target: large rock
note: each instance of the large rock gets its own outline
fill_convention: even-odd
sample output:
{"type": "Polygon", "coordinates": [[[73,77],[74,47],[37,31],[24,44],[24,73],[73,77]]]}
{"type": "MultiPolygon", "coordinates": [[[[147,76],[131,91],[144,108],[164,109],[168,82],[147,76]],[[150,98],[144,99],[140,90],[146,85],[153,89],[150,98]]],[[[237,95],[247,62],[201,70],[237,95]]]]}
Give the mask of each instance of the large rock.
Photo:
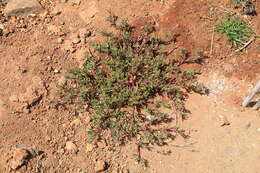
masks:
{"type": "Polygon", "coordinates": [[[9,0],[5,9],[4,10],[5,15],[8,16],[18,16],[27,15],[31,13],[38,13],[43,10],[43,9],[40,3],[36,0],[9,0]]]}
{"type": "Polygon", "coordinates": [[[19,101],[22,102],[26,103],[30,106],[32,106],[39,102],[42,98],[44,94],[45,90],[44,83],[40,78],[41,77],[36,76],[32,78],[32,83],[26,90],[26,92],[19,95],[19,101]]]}
{"type": "Polygon", "coordinates": [[[40,102],[46,92],[46,90],[44,82],[42,81],[40,77],[36,76],[31,79],[31,85],[27,87],[26,91],[17,95],[16,94],[11,96],[10,97],[9,99],[12,104],[16,106],[14,106],[15,111],[28,112],[28,113],[30,112],[30,108],[34,106],[40,102]]]}
{"type": "Polygon", "coordinates": [[[30,156],[30,154],[27,150],[18,148],[17,147],[13,153],[12,158],[10,162],[10,166],[12,169],[16,169],[20,167],[25,164],[26,164],[26,163],[28,160],[30,156]]]}

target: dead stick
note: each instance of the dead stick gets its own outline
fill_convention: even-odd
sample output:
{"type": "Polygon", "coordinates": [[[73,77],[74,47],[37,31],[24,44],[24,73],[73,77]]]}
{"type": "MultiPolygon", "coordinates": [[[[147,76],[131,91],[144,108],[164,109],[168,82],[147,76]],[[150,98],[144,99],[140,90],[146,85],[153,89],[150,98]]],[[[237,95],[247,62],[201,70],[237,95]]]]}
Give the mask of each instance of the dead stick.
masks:
{"type": "Polygon", "coordinates": [[[181,145],[171,145],[171,146],[179,148],[190,151],[191,152],[199,152],[199,150],[191,149],[190,150],[189,146],[181,145]]]}
{"type": "Polygon", "coordinates": [[[222,6],[217,6],[217,7],[222,9],[223,11],[224,9],[224,12],[233,14],[237,14],[237,12],[233,11],[222,6]]]}
{"type": "Polygon", "coordinates": [[[173,53],[173,51],[177,49],[178,47],[178,46],[174,48],[170,51],[168,53],[167,51],[167,56],[168,56],[173,53]]]}
{"type": "Polygon", "coordinates": [[[249,106],[248,105],[250,102],[255,96],[260,89],[260,80],[256,85],[254,89],[252,90],[251,94],[247,97],[246,98],[242,104],[243,107],[249,106]]]}
{"type": "Polygon", "coordinates": [[[234,51],[237,52],[238,52],[244,49],[245,48],[255,40],[255,37],[251,38],[246,44],[243,44],[245,45],[240,48],[234,51]]]}
{"type": "Polygon", "coordinates": [[[214,28],[213,30],[211,42],[210,55],[212,55],[213,50],[214,36],[214,28]]]}

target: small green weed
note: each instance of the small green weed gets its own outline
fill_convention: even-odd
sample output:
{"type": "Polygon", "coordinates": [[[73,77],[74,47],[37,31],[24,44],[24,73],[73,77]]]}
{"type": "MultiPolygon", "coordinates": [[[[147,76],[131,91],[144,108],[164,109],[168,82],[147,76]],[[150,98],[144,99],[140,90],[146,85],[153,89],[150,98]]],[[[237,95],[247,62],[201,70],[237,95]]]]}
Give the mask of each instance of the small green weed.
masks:
{"type": "Polygon", "coordinates": [[[243,20],[236,18],[232,16],[228,16],[224,21],[222,21],[220,25],[215,28],[215,31],[220,33],[226,35],[229,42],[231,42],[232,45],[236,47],[241,46],[243,46],[249,39],[252,36],[253,32],[251,28],[247,26],[247,25],[243,20]]]}
{"type": "Polygon", "coordinates": [[[86,111],[90,113],[90,127],[88,131],[89,138],[92,142],[110,136],[115,144],[123,144],[130,140],[135,139],[138,146],[144,147],[150,144],[164,145],[166,139],[173,138],[173,132],[177,129],[168,125],[174,117],[162,111],[162,107],[166,107],[165,109],[173,108],[183,115],[187,113],[183,103],[187,97],[187,92],[194,91],[200,93],[205,93],[205,87],[196,81],[196,77],[199,72],[195,70],[182,70],[179,66],[185,63],[196,63],[198,58],[188,59],[185,49],[181,50],[181,55],[176,58],[168,58],[169,54],[165,47],[171,43],[172,39],[165,41],[156,36],[154,26],[149,23],[138,32],[136,27],[130,25],[126,18],[119,22],[117,16],[111,15],[108,19],[112,27],[116,29],[116,33],[110,32],[101,32],[107,39],[100,43],[93,43],[94,51],[90,51],[87,57],[83,68],[72,68],[68,70],[70,74],[67,78],[67,83],[60,87],[59,91],[58,104],[64,106],[71,108],[77,107],[77,111],[86,111]],[[163,102],[163,98],[167,98],[172,101],[167,103],[163,102]]]}

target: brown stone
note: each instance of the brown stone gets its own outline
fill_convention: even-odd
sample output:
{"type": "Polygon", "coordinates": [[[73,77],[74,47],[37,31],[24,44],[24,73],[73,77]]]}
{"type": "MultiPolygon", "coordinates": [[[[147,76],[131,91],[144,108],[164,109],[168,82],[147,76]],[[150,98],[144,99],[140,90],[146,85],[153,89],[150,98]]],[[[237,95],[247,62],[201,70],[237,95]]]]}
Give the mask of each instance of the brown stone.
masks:
{"type": "Polygon", "coordinates": [[[9,0],[7,4],[5,9],[4,10],[5,15],[10,16],[20,16],[27,15],[31,13],[38,13],[43,10],[42,6],[40,4],[37,0],[9,0]]]}
{"type": "Polygon", "coordinates": [[[10,162],[10,166],[12,169],[16,169],[20,167],[26,163],[26,162],[29,158],[30,154],[27,150],[18,148],[16,148],[13,154],[12,158],[10,162]]]}
{"type": "Polygon", "coordinates": [[[106,162],[105,162],[101,160],[100,160],[96,162],[95,166],[95,170],[97,173],[100,172],[104,171],[106,168],[106,162]]]}
{"type": "Polygon", "coordinates": [[[86,42],[86,38],[90,36],[91,36],[91,32],[87,29],[85,28],[80,28],[82,29],[78,29],[80,30],[78,31],[81,42],[81,43],[85,44],[86,42]]]}
{"type": "Polygon", "coordinates": [[[23,102],[28,104],[29,105],[33,105],[42,99],[45,90],[43,81],[37,76],[36,76],[32,78],[32,84],[27,88],[25,93],[20,94],[19,97],[18,96],[20,102],[23,102]]]}
{"type": "Polygon", "coordinates": [[[69,151],[76,152],[78,151],[77,147],[73,142],[69,141],[67,143],[66,141],[65,149],[69,151]]]}
{"type": "Polygon", "coordinates": [[[61,14],[62,12],[63,11],[59,8],[54,8],[53,11],[52,10],[50,14],[53,16],[56,16],[61,14]]]}
{"type": "Polygon", "coordinates": [[[100,140],[97,144],[99,148],[104,149],[107,145],[105,141],[103,139],[101,142],[100,140]]]}
{"type": "Polygon", "coordinates": [[[63,38],[58,38],[57,41],[59,44],[62,44],[64,40],[63,38]]]}
{"type": "Polygon", "coordinates": [[[81,1],[82,0],[72,0],[72,4],[75,5],[80,5],[81,1]]]}

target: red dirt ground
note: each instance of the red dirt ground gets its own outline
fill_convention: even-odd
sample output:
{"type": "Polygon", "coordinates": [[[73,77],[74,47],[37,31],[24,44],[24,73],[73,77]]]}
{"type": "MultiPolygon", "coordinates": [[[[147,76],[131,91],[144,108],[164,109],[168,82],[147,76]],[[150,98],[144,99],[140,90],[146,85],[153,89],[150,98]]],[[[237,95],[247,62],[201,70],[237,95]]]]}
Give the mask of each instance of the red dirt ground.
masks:
{"type": "MultiPolygon", "coordinates": [[[[46,11],[36,17],[12,18],[5,20],[2,13],[0,23],[4,25],[4,36],[0,36],[0,161],[0,173],[16,172],[21,173],[66,173],[92,173],[101,161],[105,161],[109,167],[103,172],[120,173],[190,173],[258,173],[260,169],[260,123],[259,112],[241,106],[242,99],[249,93],[253,86],[260,78],[260,39],[256,39],[244,52],[235,53],[223,36],[212,32],[220,20],[228,14],[222,8],[233,10],[232,5],[222,0],[200,1],[170,0],[165,1],[135,0],[126,1],[118,0],[82,1],[79,5],[73,4],[74,0],[70,0],[66,3],[57,0],[49,1],[40,0],[46,11]],[[108,15],[107,10],[111,10],[120,17],[128,17],[130,21],[135,22],[152,18],[156,22],[160,34],[173,30],[177,34],[181,35],[177,38],[176,47],[185,48],[193,54],[198,50],[203,50],[208,57],[203,65],[199,65],[188,67],[200,69],[202,73],[200,80],[208,86],[211,93],[207,96],[191,94],[187,102],[187,107],[191,112],[188,119],[180,123],[180,127],[191,136],[187,140],[179,136],[164,147],[154,147],[151,151],[145,150],[141,151],[142,156],[150,162],[148,168],[138,164],[133,160],[133,156],[136,152],[136,147],[132,144],[115,148],[101,142],[89,149],[86,131],[88,124],[88,115],[76,115],[70,110],[57,110],[52,108],[49,102],[56,90],[56,85],[66,73],[66,68],[81,64],[87,45],[82,41],[71,46],[71,42],[77,42],[73,36],[81,30],[86,29],[92,33],[87,42],[99,38],[98,32],[109,27],[105,19],[108,15]],[[19,159],[17,155],[17,148],[33,149],[44,153],[30,159],[25,165],[15,170],[11,169],[14,160],[19,159]],[[76,145],[77,151],[66,149],[66,144],[69,140],[76,145]],[[53,15],[52,12],[58,9],[62,11],[60,15],[53,15]],[[59,43],[59,39],[64,39],[64,43],[59,43]],[[228,121],[229,125],[221,126],[228,121]],[[55,69],[60,72],[55,73],[55,69]]],[[[260,33],[260,23],[259,16],[240,16],[251,23],[255,33],[260,33]]],[[[0,12],[1,14],[6,3],[0,2],[0,12]]],[[[259,2],[255,8],[260,13],[259,2]]]]}

